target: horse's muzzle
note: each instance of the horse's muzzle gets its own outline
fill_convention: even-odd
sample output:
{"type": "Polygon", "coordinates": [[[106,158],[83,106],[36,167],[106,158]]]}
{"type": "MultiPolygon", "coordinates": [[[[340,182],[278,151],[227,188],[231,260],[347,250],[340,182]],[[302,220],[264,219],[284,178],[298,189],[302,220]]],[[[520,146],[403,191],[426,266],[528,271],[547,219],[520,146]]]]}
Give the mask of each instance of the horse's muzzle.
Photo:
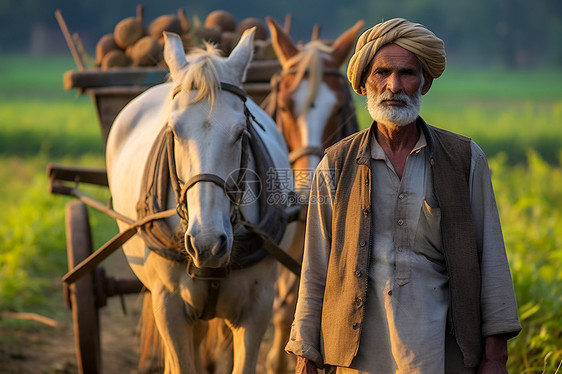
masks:
{"type": "Polygon", "coordinates": [[[204,232],[201,231],[196,234],[192,234],[188,232],[185,235],[185,248],[188,254],[192,257],[195,266],[202,268],[209,267],[213,268],[222,267],[228,263],[230,251],[226,234],[217,232],[212,231],[204,232]]]}

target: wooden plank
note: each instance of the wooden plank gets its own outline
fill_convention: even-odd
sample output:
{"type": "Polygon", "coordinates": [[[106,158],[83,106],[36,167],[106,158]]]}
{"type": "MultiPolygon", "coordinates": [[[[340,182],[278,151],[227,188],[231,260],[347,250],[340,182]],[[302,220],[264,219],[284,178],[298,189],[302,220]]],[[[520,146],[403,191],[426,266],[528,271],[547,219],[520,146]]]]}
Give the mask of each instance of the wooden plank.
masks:
{"type": "Polygon", "coordinates": [[[248,69],[246,76],[246,82],[265,82],[269,83],[272,76],[273,75],[281,70],[281,64],[276,60],[256,60],[251,63],[248,69]]]}
{"type": "Polygon", "coordinates": [[[68,181],[80,183],[87,183],[102,186],[108,186],[107,173],[105,169],[94,168],[76,167],[53,164],[47,164],[47,176],[53,181],[68,181]]]}
{"type": "Polygon", "coordinates": [[[251,97],[259,106],[268,95],[269,95],[270,91],[270,86],[269,82],[265,83],[266,82],[246,82],[243,86],[249,97],[251,97]]]}
{"type": "MultiPolygon", "coordinates": [[[[91,69],[79,71],[68,71],[63,74],[63,85],[65,90],[76,89],[86,89],[100,87],[129,86],[139,86],[147,88],[166,81],[168,74],[168,70],[160,67],[138,67],[134,68],[117,68],[105,70],[97,69],[91,69]]],[[[281,70],[279,62],[275,60],[268,60],[264,61],[254,61],[248,69],[247,76],[247,82],[269,82],[272,75],[281,70]]]]}
{"type": "Polygon", "coordinates": [[[68,71],[63,74],[63,85],[66,90],[76,88],[83,89],[99,87],[118,86],[140,86],[149,87],[163,82],[167,79],[168,72],[166,69],[154,67],[148,68],[123,68],[107,70],[96,69],[92,69],[81,71],[68,71]]]}

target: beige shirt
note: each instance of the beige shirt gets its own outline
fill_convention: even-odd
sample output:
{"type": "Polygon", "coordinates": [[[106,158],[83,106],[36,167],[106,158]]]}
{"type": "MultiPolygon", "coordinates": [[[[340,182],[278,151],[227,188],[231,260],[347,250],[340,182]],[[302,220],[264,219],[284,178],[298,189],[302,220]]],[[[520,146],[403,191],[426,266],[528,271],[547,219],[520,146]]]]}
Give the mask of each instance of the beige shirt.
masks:
{"type": "MultiPolygon", "coordinates": [[[[431,171],[428,166],[425,137],[423,133],[408,158],[402,179],[398,178],[391,164],[376,140],[371,143],[373,192],[372,201],[375,220],[365,319],[358,353],[352,364],[353,370],[337,370],[343,373],[444,373],[446,324],[449,300],[448,281],[439,227],[440,213],[433,191],[431,171]]],[[[472,141],[472,153],[470,183],[471,204],[478,245],[482,250],[482,334],[486,336],[518,329],[517,307],[503,241],[499,219],[486,158],[480,148],[472,141]]],[[[301,286],[295,320],[287,350],[320,363],[322,347],[314,347],[313,343],[319,340],[324,279],[310,279],[309,266],[324,270],[328,267],[331,232],[331,212],[334,194],[324,158],[317,168],[311,191],[301,286]]]]}

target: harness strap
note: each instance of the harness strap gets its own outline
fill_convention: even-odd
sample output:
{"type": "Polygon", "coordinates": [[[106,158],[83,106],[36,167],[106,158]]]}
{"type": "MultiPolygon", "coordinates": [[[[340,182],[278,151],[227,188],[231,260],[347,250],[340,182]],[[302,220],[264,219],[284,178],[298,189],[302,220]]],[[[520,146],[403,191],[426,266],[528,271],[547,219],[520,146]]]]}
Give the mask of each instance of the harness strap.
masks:
{"type": "Polygon", "coordinates": [[[117,250],[133,236],[135,235],[140,228],[154,221],[170,217],[176,214],[176,212],[173,208],[165,211],[158,212],[145,217],[137,221],[111,239],[104,245],[85,259],[79,264],[66,274],[63,276],[62,281],[70,285],[92,270],[111,254],[117,250]]]}
{"type": "Polygon", "coordinates": [[[281,248],[273,241],[269,235],[262,230],[256,225],[252,223],[245,219],[241,212],[239,212],[240,216],[240,223],[250,232],[258,236],[262,241],[263,248],[271,255],[295,274],[300,277],[301,268],[301,264],[296,260],[289,254],[281,248]]]}
{"type": "Polygon", "coordinates": [[[204,306],[203,313],[198,317],[204,320],[208,320],[212,319],[216,317],[216,306],[218,298],[221,283],[220,280],[212,280],[208,282],[207,301],[204,306]]]}
{"type": "Polygon", "coordinates": [[[305,157],[311,155],[317,156],[321,158],[323,157],[324,153],[324,148],[320,147],[311,146],[307,146],[294,151],[289,152],[289,160],[291,165],[292,165],[298,160],[303,157],[305,157]]]}
{"type": "Polygon", "coordinates": [[[228,91],[240,97],[240,99],[245,103],[247,99],[247,95],[246,91],[239,87],[230,83],[220,82],[220,86],[222,90],[228,91]]]}

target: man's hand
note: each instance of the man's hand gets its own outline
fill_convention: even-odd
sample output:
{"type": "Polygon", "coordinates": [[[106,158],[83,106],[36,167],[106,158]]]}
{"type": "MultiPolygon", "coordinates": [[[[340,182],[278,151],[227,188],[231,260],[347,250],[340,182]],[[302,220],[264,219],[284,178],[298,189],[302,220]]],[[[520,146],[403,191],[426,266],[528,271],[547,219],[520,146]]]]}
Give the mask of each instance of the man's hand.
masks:
{"type": "Polygon", "coordinates": [[[486,338],[485,340],[484,355],[477,374],[508,374],[506,367],[508,357],[507,346],[507,336],[501,335],[494,335],[486,338]]]}
{"type": "Polygon", "coordinates": [[[295,374],[317,374],[317,368],[314,362],[306,358],[301,356],[297,356],[297,361],[295,369],[295,374]]]}

